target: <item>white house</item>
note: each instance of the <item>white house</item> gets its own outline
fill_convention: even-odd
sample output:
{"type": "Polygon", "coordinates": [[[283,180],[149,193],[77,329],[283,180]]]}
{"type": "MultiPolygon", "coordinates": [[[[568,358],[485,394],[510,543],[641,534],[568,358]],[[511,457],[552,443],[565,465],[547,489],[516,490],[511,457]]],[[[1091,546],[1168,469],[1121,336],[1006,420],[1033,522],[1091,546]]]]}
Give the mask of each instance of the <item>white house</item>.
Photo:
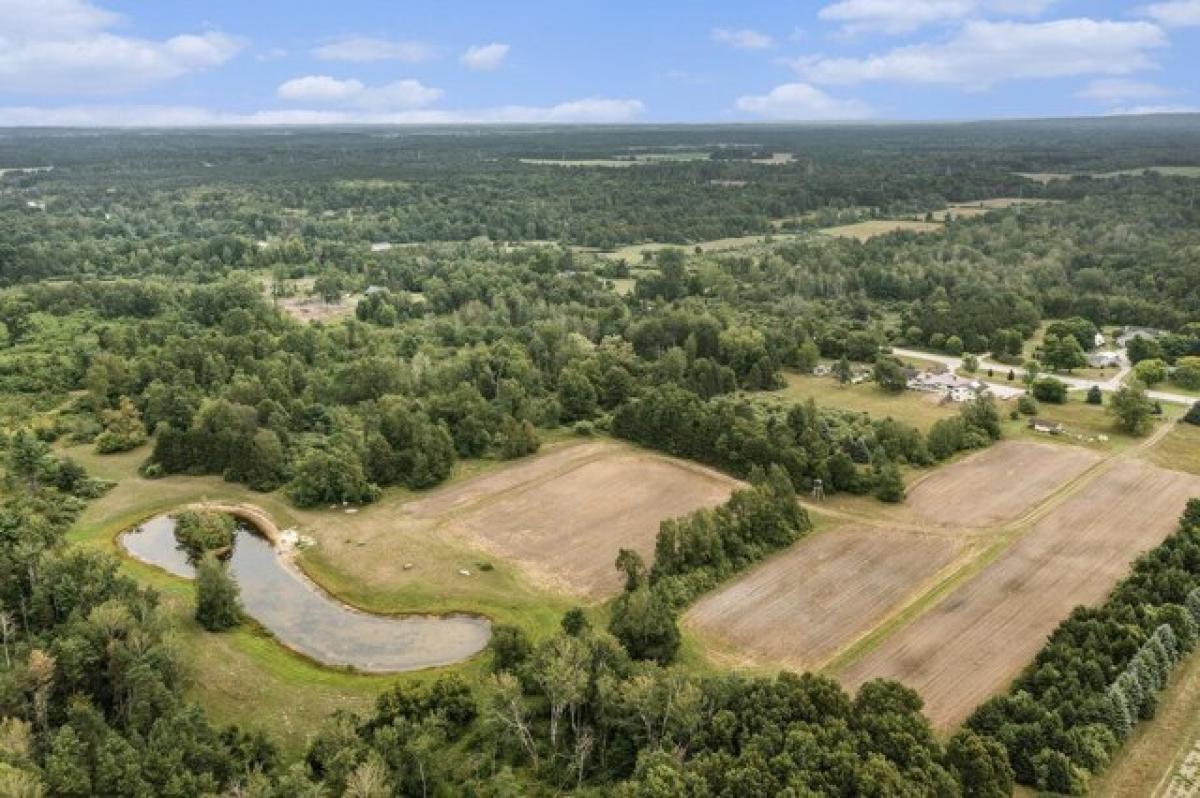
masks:
{"type": "Polygon", "coordinates": [[[923,392],[943,394],[952,401],[961,403],[969,401],[988,390],[987,384],[979,380],[962,378],[950,372],[934,373],[926,371],[918,373],[910,378],[907,383],[909,389],[923,392]]]}
{"type": "Polygon", "coordinates": [[[1094,337],[1094,347],[1097,348],[1104,346],[1106,342],[1105,336],[1101,333],[1097,332],[1094,337]]]}
{"type": "Polygon", "coordinates": [[[1120,353],[1113,351],[1099,351],[1086,354],[1086,359],[1089,366],[1095,368],[1119,367],[1121,363],[1121,358],[1120,353]]]}
{"type": "Polygon", "coordinates": [[[370,252],[382,252],[390,250],[393,245],[389,242],[375,242],[370,245],[370,252]]]}

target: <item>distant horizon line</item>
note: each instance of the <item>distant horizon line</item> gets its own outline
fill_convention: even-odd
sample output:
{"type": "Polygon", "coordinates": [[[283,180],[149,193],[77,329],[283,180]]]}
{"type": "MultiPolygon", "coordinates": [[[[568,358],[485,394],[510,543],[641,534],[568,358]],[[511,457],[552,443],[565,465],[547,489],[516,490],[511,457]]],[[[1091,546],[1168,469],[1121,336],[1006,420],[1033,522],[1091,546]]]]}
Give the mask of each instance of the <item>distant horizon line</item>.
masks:
{"type": "Polygon", "coordinates": [[[336,123],[318,122],[264,123],[160,124],[52,125],[0,125],[0,131],[145,131],[234,130],[251,131],[315,129],[341,130],[358,129],[453,129],[476,128],[508,129],[633,128],[739,127],[743,128],[834,127],[874,127],[928,125],[956,125],[990,123],[1049,122],[1139,120],[1161,118],[1200,118],[1200,111],[1164,111],[1140,114],[1132,113],[1054,116],[971,117],[955,118],[899,119],[686,121],[560,122],[506,122],[502,121],[454,122],[356,122],[336,123]]]}

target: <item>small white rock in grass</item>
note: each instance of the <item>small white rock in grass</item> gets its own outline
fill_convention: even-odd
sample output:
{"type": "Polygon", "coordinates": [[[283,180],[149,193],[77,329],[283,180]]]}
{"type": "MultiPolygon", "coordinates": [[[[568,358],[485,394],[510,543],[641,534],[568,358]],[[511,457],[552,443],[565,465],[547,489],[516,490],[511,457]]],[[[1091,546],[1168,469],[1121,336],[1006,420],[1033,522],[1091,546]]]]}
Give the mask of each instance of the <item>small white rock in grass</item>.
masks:
{"type": "Polygon", "coordinates": [[[403,564],[403,570],[411,570],[414,566],[414,564],[410,562],[407,562],[403,564]]]}
{"type": "Polygon", "coordinates": [[[468,577],[471,575],[470,571],[466,569],[460,569],[458,572],[460,576],[468,577]]]}

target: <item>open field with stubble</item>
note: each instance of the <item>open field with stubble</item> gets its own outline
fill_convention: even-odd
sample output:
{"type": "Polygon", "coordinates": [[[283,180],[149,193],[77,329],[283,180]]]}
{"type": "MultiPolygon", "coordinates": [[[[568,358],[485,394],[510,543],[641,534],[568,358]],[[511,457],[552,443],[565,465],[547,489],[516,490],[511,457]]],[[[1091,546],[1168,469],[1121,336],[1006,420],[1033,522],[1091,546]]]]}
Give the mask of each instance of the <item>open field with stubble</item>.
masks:
{"type": "Polygon", "coordinates": [[[909,493],[905,506],[917,517],[943,526],[966,527],[989,526],[1014,520],[1026,510],[1044,499],[1060,486],[1102,460],[1100,456],[1084,448],[1049,444],[1003,441],[972,455],[917,482],[909,493]]]}
{"type": "Polygon", "coordinates": [[[851,524],[810,536],[736,580],[704,596],[686,615],[683,623],[741,662],[781,665],[800,670],[820,667],[829,657],[877,624],[890,610],[925,585],[956,558],[965,546],[963,540],[851,524]]]}
{"type": "MultiPolygon", "coordinates": [[[[460,487],[449,500],[452,507],[476,499],[471,509],[447,522],[446,532],[518,565],[535,582],[581,598],[602,599],[620,592],[621,577],[613,565],[620,548],[634,549],[650,564],[660,521],[725,502],[737,482],[704,468],[611,444],[597,443],[575,448],[585,450],[547,474],[547,466],[537,461],[481,480],[505,479],[505,488],[497,494],[495,484],[483,488],[489,498],[470,482],[460,487]]],[[[435,494],[432,506],[422,503],[414,510],[423,515],[446,503],[435,494]]]]}
{"type": "Polygon", "coordinates": [[[962,583],[929,610],[840,671],[839,678],[850,688],[874,678],[892,678],[915,688],[925,700],[925,710],[937,728],[948,729],[963,720],[973,708],[1008,683],[1042,646],[1046,637],[1076,605],[1098,603],[1127,572],[1131,561],[1140,553],[1155,546],[1170,534],[1187,499],[1200,495],[1200,478],[1130,460],[1119,461],[1058,504],[976,575],[962,583]]]}

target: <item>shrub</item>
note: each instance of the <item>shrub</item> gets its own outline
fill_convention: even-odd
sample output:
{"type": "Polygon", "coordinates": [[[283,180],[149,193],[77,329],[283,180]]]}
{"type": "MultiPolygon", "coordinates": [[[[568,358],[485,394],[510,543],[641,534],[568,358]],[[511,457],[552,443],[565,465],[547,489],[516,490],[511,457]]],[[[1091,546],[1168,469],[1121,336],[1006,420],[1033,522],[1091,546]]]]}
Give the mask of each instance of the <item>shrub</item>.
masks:
{"type": "Polygon", "coordinates": [[[197,562],[207,553],[226,549],[233,544],[236,526],[234,519],[226,513],[203,510],[190,510],[179,513],[176,517],[174,534],[177,541],[187,552],[192,562],[197,562]]]}
{"type": "Polygon", "coordinates": [[[1033,382],[1031,389],[1034,398],[1040,401],[1055,404],[1063,404],[1067,401],[1068,388],[1067,384],[1053,377],[1044,377],[1033,382]]]}
{"type": "Polygon", "coordinates": [[[1039,409],[1037,402],[1032,396],[1027,395],[1023,395],[1018,398],[1017,410],[1022,414],[1031,416],[1036,415],[1039,409]]]}
{"type": "Polygon", "coordinates": [[[1200,401],[1196,401],[1184,416],[1182,420],[1187,423],[1194,425],[1200,426],[1200,401]]]}

